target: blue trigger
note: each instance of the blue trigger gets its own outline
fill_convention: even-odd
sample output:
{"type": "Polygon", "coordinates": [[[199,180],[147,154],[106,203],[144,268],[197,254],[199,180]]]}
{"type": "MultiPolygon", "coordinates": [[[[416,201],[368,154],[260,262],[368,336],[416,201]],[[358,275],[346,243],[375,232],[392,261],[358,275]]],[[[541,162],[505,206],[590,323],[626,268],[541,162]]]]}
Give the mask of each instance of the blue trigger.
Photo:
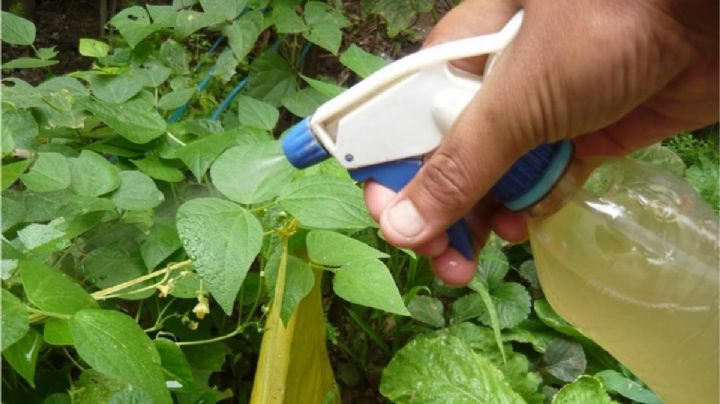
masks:
{"type": "MultiPolygon", "coordinates": [[[[410,158],[350,170],[350,175],[354,180],[362,182],[371,179],[397,192],[404,188],[415,176],[422,166],[422,160],[419,158],[410,158]]],[[[450,245],[463,255],[467,259],[472,261],[475,257],[472,245],[472,240],[467,222],[462,218],[447,229],[450,245]]]]}

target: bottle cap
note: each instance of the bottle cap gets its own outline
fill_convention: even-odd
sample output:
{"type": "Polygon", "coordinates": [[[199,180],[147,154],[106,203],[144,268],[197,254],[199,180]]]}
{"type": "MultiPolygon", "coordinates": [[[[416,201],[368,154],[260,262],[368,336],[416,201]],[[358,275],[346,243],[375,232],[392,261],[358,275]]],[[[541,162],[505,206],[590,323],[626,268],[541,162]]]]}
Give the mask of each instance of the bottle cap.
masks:
{"type": "Polygon", "coordinates": [[[492,193],[509,209],[513,211],[519,211],[527,208],[544,198],[563,175],[572,158],[573,152],[572,143],[568,140],[562,140],[555,143],[541,145],[527,153],[517,160],[495,185],[492,189],[492,193]]]}
{"type": "Polygon", "coordinates": [[[289,129],[282,142],[282,149],[288,161],[295,167],[300,169],[308,167],[320,162],[329,157],[328,153],[316,139],[313,134],[309,125],[309,116],[289,129]]]}

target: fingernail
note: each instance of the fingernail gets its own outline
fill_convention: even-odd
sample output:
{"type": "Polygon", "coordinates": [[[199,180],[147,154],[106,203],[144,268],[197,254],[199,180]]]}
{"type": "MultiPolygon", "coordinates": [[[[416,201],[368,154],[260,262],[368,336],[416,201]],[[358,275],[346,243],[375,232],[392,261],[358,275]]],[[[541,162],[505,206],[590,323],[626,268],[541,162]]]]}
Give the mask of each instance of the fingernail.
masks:
{"type": "Polygon", "coordinates": [[[411,201],[407,199],[405,199],[393,206],[388,213],[388,219],[389,223],[393,229],[405,237],[411,238],[417,236],[426,226],[425,222],[411,201]]]}

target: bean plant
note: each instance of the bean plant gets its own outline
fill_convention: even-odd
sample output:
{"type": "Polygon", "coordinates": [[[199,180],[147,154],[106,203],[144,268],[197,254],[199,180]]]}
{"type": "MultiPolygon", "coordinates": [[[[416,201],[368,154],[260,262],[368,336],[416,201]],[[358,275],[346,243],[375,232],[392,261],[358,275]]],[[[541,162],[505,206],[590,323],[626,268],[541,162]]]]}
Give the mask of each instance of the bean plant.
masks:
{"type": "MultiPolygon", "coordinates": [[[[342,2],[275,0],[175,0],[172,5],[130,6],[111,18],[105,39],[82,38],[77,50],[92,63],[90,69],[47,78],[36,86],[12,76],[14,69],[47,68],[56,63],[53,48],[35,49],[35,25],[8,12],[2,13],[2,39],[7,45],[29,47],[36,56],[3,61],[2,102],[2,316],[3,391],[8,402],[81,403],[322,402],[339,402],[354,375],[382,374],[378,392],[393,402],[552,402],[561,403],[628,401],[657,404],[658,398],[618,362],[553,312],[542,294],[528,245],[507,246],[493,237],[480,254],[477,276],[467,289],[451,289],[433,280],[426,262],[410,252],[388,247],[366,210],[360,188],[333,159],[299,172],[285,161],[278,142],[286,128],[346,89],[334,77],[313,73],[323,60],[339,61],[359,81],[388,62],[342,39],[355,25],[344,12],[342,2]]],[[[414,20],[435,10],[429,0],[363,0],[362,17],[384,22],[387,36],[399,41],[411,32],[414,20]]],[[[684,173],[686,164],[668,148],[657,145],[638,156],[684,173]]],[[[690,175],[709,186],[702,168],[690,175]]]]}

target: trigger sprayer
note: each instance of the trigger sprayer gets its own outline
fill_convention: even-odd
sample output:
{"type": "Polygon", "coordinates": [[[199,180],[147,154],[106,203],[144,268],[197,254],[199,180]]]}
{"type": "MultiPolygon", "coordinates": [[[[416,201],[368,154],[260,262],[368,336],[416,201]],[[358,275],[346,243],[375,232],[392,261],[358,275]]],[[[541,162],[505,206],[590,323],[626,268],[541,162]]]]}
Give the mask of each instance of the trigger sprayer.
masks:
{"type": "MultiPolygon", "coordinates": [[[[566,140],[539,146],[521,157],[495,185],[491,191],[508,209],[526,213],[532,249],[541,286],[552,307],[582,333],[593,339],[653,388],[668,403],[713,403],[720,397],[718,311],[719,299],[720,249],[718,217],[687,183],[663,170],[628,160],[614,160],[602,163],[574,159],[572,142],[566,140]]],[[[448,62],[466,57],[499,54],[517,34],[523,17],[521,10],[497,33],[459,40],[424,49],[390,64],[318,108],[314,114],[293,126],[281,143],[287,159],[298,168],[308,167],[332,156],[358,181],[372,179],[398,192],[420,171],[423,155],[435,149],[482,84],[481,77],[455,70],[448,62]]],[[[448,228],[449,243],[468,259],[475,259],[470,234],[464,219],[448,228]]]]}

